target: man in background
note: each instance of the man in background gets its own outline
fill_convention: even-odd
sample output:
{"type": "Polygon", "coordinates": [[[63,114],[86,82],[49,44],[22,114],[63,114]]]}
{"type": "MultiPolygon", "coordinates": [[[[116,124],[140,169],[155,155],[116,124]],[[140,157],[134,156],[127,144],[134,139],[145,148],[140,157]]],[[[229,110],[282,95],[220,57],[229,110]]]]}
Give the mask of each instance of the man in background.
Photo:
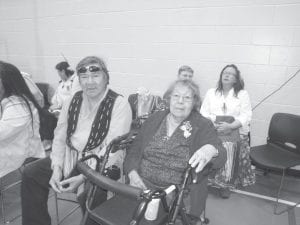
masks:
{"type": "Polygon", "coordinates": [[[180,67],[178,71],[178,79],[183,80],[191,80],[193,77],[194,73],[193,69],[190,66],[184,65],[180,67]]]}

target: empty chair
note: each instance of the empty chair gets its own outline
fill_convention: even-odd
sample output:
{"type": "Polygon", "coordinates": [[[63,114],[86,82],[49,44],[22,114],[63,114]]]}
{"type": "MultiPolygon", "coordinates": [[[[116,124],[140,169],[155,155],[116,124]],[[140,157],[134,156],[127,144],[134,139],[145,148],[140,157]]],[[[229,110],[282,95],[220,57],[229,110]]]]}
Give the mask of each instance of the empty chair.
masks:
{"type": "MultiPolygon", "coordinates": [[[[275,113],[272,117],[270,122],[267,140],[267,144],[256,146],[251,148],[251,152],[250,156],[252,163],[258,167],[267,171],[280,172],[281,174],[281,182],[277,194],[277,203],[280,196],[280,193],[287,170],[297,165],[300,165],[300,116],[286,113],[275,113]]],[[[277,204],[276,203],[274,212],[276,213],[277,204]]]]}

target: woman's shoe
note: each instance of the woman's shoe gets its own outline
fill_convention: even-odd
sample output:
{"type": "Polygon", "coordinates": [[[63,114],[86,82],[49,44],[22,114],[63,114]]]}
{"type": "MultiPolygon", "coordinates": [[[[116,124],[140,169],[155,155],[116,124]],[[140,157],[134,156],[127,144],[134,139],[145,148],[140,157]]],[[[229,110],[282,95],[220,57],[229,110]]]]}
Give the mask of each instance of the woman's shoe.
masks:
{"type": "Polygon", "coordinates": [[[224,199],[228,199],[230,197],[231,193],[230,189],[228,188],[222,188],[219,190],[220,196],[224,199]]]}

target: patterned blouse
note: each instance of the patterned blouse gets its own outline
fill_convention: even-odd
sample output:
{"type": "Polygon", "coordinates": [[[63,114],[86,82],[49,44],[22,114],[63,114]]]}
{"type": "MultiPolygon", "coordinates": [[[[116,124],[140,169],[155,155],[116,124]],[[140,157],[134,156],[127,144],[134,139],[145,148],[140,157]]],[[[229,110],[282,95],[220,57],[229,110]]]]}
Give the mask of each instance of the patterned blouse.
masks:
{"type": "Polygon", "coordinates": [[[140,174],[145,182],[146,186],[151,185],[149,186],[164,187],[168,186],[171,184],[177,184],[181,183],[183,173],[188,164],[188,162],[190,155],[188,140],[182,134],[182,130],[180,130],[180,126],[175,130],[171,137],[167,137],[167,122],[165,118],[153,138],[145,149],[142,159],[140,167],[140,174]]]}

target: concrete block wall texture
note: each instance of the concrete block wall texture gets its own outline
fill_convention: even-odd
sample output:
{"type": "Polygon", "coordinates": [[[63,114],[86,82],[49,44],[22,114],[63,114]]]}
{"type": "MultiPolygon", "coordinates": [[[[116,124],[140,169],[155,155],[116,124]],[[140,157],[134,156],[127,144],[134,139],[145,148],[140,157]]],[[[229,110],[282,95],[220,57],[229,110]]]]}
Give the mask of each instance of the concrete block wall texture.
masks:
{"type": "MultiPolygon", "coordinates": [[[[215,86],[221,70],[226,64],[235,63],[240,69],[250,95],[253,106],[278,87],[300,68],[300,0],[151,0],[8,0],[0,0],[0,59],[11,62],[21,69],[32,74],[35,80],[57,84],[58,78],[53,66],[63,59],[61,53],[65,55],[74,69],[80,59],[88,55],[98,55],[105,59],[110,70],[112,87],[126,96],[135,91],[137,87],[144,86],[154,93],[161,95],[176,77],[177,69],[184,64],[192,66],[195,71],[195,79],[200,85],[202,98],[208,89],[215,86]]],[[[285,87],[261,105],[254,111],[251,126],[252,146],[265,143],[270,119],[274,112],[284,112],[300,114],[300,74],[285,87]]]]}

